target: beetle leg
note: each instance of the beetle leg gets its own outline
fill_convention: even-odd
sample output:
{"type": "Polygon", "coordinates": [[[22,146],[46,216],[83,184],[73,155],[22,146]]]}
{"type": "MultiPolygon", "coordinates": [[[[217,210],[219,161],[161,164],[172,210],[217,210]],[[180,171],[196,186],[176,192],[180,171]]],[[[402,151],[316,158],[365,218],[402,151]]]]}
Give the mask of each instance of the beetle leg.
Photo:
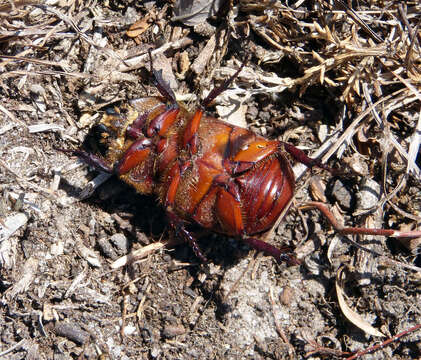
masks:
{"type": "Polygon", "coordinates": [[[149,115],[149,113],[145,113],[143,114],[138,116],[138,117],[132,124],[127,127],[126,131],[126,135],[134,139],[140,138],[140,137],[144,136],[143,128],[144,128],[147,119],[149,115]]]}
{"type": "Polygon", "coordinates": [[[160,93],[170,104],[168,108],[162,113],[155,117],[150,123],[147,129],[147,136],[151,137],[155,134],[162,136],[164,136],[168,130],[174,123],[177,119],[177,116],[180,110],[176,98],[175,94],[168,83],[163,79],[162,74],[162,70],[156,71],[153,66],[153,62],[152,57],[151,50],[149,50],[150,65],[151,71],[153,75],[154,80],[154,84],[160,93]]]}
{"type": "Polygon", "coordinates": [[[167,193],[166,194],[165,205],[168,206],[172,206],[174,202],[179,183],[180,183],[181,177],[181,173],[180,164],[176,161],[169,171],[168,176],[168,177],[170,181],[168,187],[167,193]]]}
{"type": "Polygon", "coordinates": [[[390,229],[377,229],[371,228],[349,227],[344,227],[338,223],[336,219],[333,214],[324,203],[320,202],[309,202],[304,204],[299,208],[305,210],[315,208],[319,210],[327,219],[335,230],[337,232],[343,235],[351,234],[366,235],[377,235],[389,237],[404,238],[416,238],[421,237],[421,231],[406,231],[404,232],[396,230],[390,229]]]}
{"type": "Polygon", "coordinates": [[[234,186],[231,187],[231,189],[227,189],[221,186],[216,196],[215,211],[216,216],[218,219],[222,228],[228,233],[235,234],[242,234],[244,231],[244,226],[243,215],[241,205],[241,201],[238,193],[238,189],[234,186]]]}
{"type": "Polygon", "coordinates": [[[244,67],[245,63],[243,63],[237,71],[228,80],[224,81],[222,85],[213,89],[201,103],[200,107],[197,109],[189,123],[188,123],[184,132],[183,140],[183,144],[184,148],[188,147],[193,155],[197,152],[197,132],[199,128],[201,119],[202,119],[204,113],[204,109],[210,105],[214,99],[227,89],[232,82],[238,75],[244,67]]]}
{"type": "Polygon", "coordinates": [[[204,112],[203,108],[199,108],[194,114],[194,115],[190,121],[187,125],[184,131],[183,140],[183,147],[185,148],[189,148],[191,153],[194,154],[197,152],[197,133],[200,123],[202,117],[204,113],[204,112]]]}
{"type": "Polygon", "coordinates": [[[170,105],[164,112],[156,116],[150,123],[147,130],[147,137],[151,137],[155,134],[162,136],[164,136],[168,130],[174,123],[177,119],[177,116],[180,110],[177,103],[170,105]]]}
{"type": "Polygon", "coordinates": [[[67,153],[70,153],[78,157],[84,161],[85,163],[99,171],[112,174],[114,172],[112,168],[106,162],[106,161],[99,156],[82,150],[78,150],[64,149],[56,148],[56,150],[67,153]]]}
{"type": "Polygon", "coordinates": [[[204,263],[208,262],[207,258],[203,254],[200,249],[195,238],[192,235],[185,227],[185,223],[176,215],[170,211],[166,211],[169,218],[171,225],[175,232],[175,235],[183,239],[191,246],[193,251],[198,258],[204,263]]]}
{"type": "Polygon", "coordinates": [[[83,160],[85,163],[99,171],[112,174],[123,175],[127,173],[146,159],[151,151],[152,142],[146,138],[141,138],[134,142],[124,153],[121,159],[112,167],[103,159],[99,156],[95,154],[82,150],[57,149],[57,150],[69,153],[69,152],[83,160]]]}
{"type": "Polygon", "coordinates": [[[169,181],[168,180],[167,186],[167,190],[164,204],[167,207],[173,206],[180,181],[183,174],[191,165],[191,161],[188,161],[181,163],[177,160],[172,166],[168,173],[167,177],[169,181]]]}
{"type": "Polygon", "coordinates": [[[281,142],[285,150],[286,151],[297,161],[305,165],[310,169],[315,166],[323,169],[328,171],[332,174],[336,174],[340,172],[339,170],[335,169],[333,169],[324,164],[318,159],[313,159],[307,156],[303,151],[292,145],[284,142],[281,142]]]}
{"type": "Polygon", "coordinates": [[[175,94],[168,83],[163,79],[162,74],[162,70],[156,71],[153,66],[152,54],[150,48],[148,52],[149,53],[150,65],[151,71],[153,75],[154,84],[157,88],[161,95],[168,101],[172,104],[177,104],[175,94]]]}
{"type": "Polygon", "coordinates": [[[217,96],[218,96],[227,89],[234,79],[238,77],[239,74],[243,68],[245,64],[245,62],[243,62],[239,69],[232,76],[226,80],[218,87],[217,87],[210,91],[206,98],[202,101],[201,106],[204,108],[208,107],[217,96]]]}
{"type": "Polygon", "coordinates": [[[148,156],[151,150],[151,146],[152,144],[150,140],[146,138],[142,138],[135,141],[125,152],[121,159],[115,164],[114,168],[114,172],[118,175],[122,175],[127,173],[135,167],[144,161],[148,156]]]}
{"type": "Polygon", "coordinates": [[[254,238],[244,237],[240,239],[247,243],[251,247],[259,251],[263,252],[267,255],[274,257],[278,263],[286,261],[289,266],[302,264],[293,254],[293,253],[289,247],[284,247],[278,248],[267,243],[261,240],[254,238]]]}
{"type": "Polygon", "coordinates": [[[294,256],[290,248],[286,247],[278,248],[258,239],[246,236],[244,230],[243,215],[241,209],[241,203],[237,197],[233,192],[238,192],[238,190],[233,186],[228,189],[224,189],[222,185],[217,196],[216,205],[216,213],[219,220],[225,231],[229,233],[239,234],[239,238],[253,248],[275,258],[279,263],[285,261],[291,266],[300,264],[299,260],[294,256]]]}
{"type": "Polygon", "coordinates": [[[237,175],[251,169],[260,161],[265,159],[279,151],[279,141],[273,141],[258,137],[254,134],[242,128],[234,128],[230,134],[224,157],[223,164],[228,173],[232,175],[237,175]]]}

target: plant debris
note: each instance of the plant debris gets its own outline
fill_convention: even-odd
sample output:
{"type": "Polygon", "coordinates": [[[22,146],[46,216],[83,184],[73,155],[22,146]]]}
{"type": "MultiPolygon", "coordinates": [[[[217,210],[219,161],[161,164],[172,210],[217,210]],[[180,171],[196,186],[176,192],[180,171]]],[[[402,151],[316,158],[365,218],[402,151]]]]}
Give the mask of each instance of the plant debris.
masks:
{"type": "Polygon", "coordinates": [[[346,238],[335,234],[318,212],[301,211],[300,204],[311,200],[327,202],[345,227],[370,224],[399,231],[421,230],[421,51],[419,18],[421,4],[416,0],[283,2],[279,0],[183,1],[140,1],[121,0],[80,2],[0,0],[0,283],[0,355],[12,359],[32,358],[141,359],[164,358],[262,359],[356,357],[371,351],[371,359],[416,359],[421,352],[420,241],[362,237],[346,238]],[[149,50],[163,76],[188,109],[195,109],[207,93],[246,64],[236,80],[215,102],[214,115],[268,137],[287,141],[345,173],[335,178],[326,172],[294,166],[298,186],[291,210],[265,238],[272,244],[296,248],[304,265],[288,268],[262,256],[253,257],[244,244],[215,234],[202,236],[201,247],[212,262],[200,265],[188,245],[176,247],[164,215],[154,199],[139,195],[110,175],[94,172],[79,160],[58,150],[98,146],[87,134],[106,110],[123,101],[157,94],[149,75],[149,50]],[[343,207],[328,193],[339,177],[349,199],[343,207]],[[335,275],[344,266],[352,270],[347,278],[346,301],[335,275]],[[386,341],[376,345],[380,331],[386,341]]]}

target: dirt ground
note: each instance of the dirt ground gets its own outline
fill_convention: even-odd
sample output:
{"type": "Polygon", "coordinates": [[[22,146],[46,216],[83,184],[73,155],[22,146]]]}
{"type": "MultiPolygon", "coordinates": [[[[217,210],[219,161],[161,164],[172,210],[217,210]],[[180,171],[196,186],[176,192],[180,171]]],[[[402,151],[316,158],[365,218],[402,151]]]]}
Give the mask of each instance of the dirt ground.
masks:
{"type": "MultiPolygon", "coordinates": [[[[421,7],[418,1],[353,1],[353,12],[332,1],[243,1],[224,2],[217,12],[204,7],[209,2],[137,1],[10,0],[0,3],[0,359],[309,359],[346,358],[421,323],[421,271],[420,240],[337,235],[319,212],[300,208],[301,203],[312,200],[325,202],[346,226],[382,227],[410,231],[421,225],[421,185],[419,145],[421,136],[421,34],[419,26],[421,7]],[[198,243],[211,262],[202,265],[188,246],[162,247],[172,237],[164,213],[154,198],[141,195],[114,177],[108,179],[76,158],[58,150],[92,146],[88,133],[109,105],[157,93],[149,77],[148,49],[157,67],[186,106],[194,110],[201,97],[236,71],[247,58],[247,62],[237,79],[208,112],[268,137],[289,142],[346,174],[334,176],[323,170],[294,167],[298,177],[295,200],[286,217],[265,237],[272,245],[293,247],[303,264],[288,267],[254,251],[241,242],[215,234],[204,234],[198,243]],[[381,257],[350,245],[350,240],[376,252],[381,257]],[[140,257],[139,251],[157,247],[140,257]]],[[[421,332],[420,328],[363,358],[368,359],[416,359],[421,357],[421,332]]]]}

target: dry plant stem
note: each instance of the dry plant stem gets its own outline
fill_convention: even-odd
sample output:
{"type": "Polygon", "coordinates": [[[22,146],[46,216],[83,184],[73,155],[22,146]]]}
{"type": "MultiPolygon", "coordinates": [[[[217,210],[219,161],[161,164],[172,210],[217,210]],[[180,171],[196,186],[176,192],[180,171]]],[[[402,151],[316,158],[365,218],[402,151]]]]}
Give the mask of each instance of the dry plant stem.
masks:
{"type": "Polygon", "coordinates": [[[396,261],[385,256],[381,256],[379,259],[379,262],[386,266],[391,266],[391,265],[395,266],[399,266],[403,268],[419,272],[421,272],[421,268],[413,265],[407,264],[397,261],[396,261]]]}
{"type": "MultiPolygon", "coordinates": [[[[421,221],[421,217],[409,213],[401,209],[391,201],[391,200],[400,189],[404,186],[400,187],[398,183],[398,185],[385,199],[386,202],[396,211],[403,216],[415,221],[419,222],[421,221]]],[[[406,176],[408,175],[404,175],[403,178],[406,182],[406,176]]],[[[385,186],[383,186],[384,191],[385,190],[385,186]]],[[[404,182],[403,179],[402,182],[404,182]]]]}
{"type": "MultiPolygon", "coordinates": [[[[398,192],[406,186],[407,179],[407,175],[404,174],[399,178],[398,183],[394,189],[388,194],[385,185],[385,181],[383,180],[383,192],[387,195],[382,198],[376,205],[368,209],[358,210],[353,213],[353,216],[361,216],[369,214],[384,206],[385,203],[387,202],[398,212],[403,216],[411,219],[417,221],[421,221],[421,218],[417,216],[408,213],[399,208],[390,201],[393,197],[395,197],[398,192]]],[[[386,179],[387,169],[385,165],[383,168],[383,178],[386,179]]]]}
{"type": "Polygon", "coordinates": [[[72,72],[72,73],[61,71],[50,70],[42,71],[31,71],[19,70],[15,70],[13,71],[9,71],[2,74],[0,74],[0,78],[5,78],[10,77],[13,75],[21,75],[34,76],[38,75],[49,76],[66,76],[86,79],[91,78],[95,78],[96,76],[95,75],[85,74],[77,72],[72,72]]]}
{"type": "Polygon", "coordinates": [[[409,158],[407,168],[407,173],[409,173],[414,166],[416,158],[420,148],[421,138],[421,111],[418,118],[417,125],[417,126],[414,132],[414,134],[409,146],[409,150],[408,155],[409,158]]]}
{"type": "Polygon", "coordinates": [[[126,324],[127,310],[128,304],[130,300],[130,295],[123,290],[123,298],[122,311],[122,315],[121,320],[122,322],[120,330],[120,335],[122,339],[125,337],[124,331],[125,329],[126,324]]]}
{"type": "MultiPolygon", "coordinates": [[[[117,71],[126,72],[138,69],[143,67],[148,61],[148,53],[146,52],[141,55],[127,59],[126,58],[117,71]]],[[[185,37],[178,40],[171,42],[166,43],[160,47],[151,51],[153,57],[164,52],[170,49],[174,50],[182,48],[192,44],[193,40],[187,37],[185,37]]]]}
{"type": "Polygon", "coordinates": [[[309,202],[304,204],[299,208],[305,210],[315,208],[319,210],[327,219],[333,227],[337,232],[343,235],[355,234],[356,235],[372,235],[392,237],[403,238],[416,238],[421,237],[421,231],[409,231],[403,232],[391,229],[373,229],[357,227],[343,227],[337,220],[332,213],[324,203],[318,202],[309,202]]]}
{"type": "MultiPolygon", "coordinates": [[[[111,53],[108,49],[104,49],[99,46],[89,37],[84,33],[81,30],[72,18],[69,17],[56,10],[55,8],[41,4],[36,4],[35,7],[37,7],[46,12],[49,12],[53,14],[60,19],[65,23],[71,27],[78,35],[81,39],[83,39],[92,46],[97,47],[95,48],[101,49],[111,54],[111,53]]],[[[115,55],[114,51],[112,54],[115,55]]]]}
{"type": "Polygon", "coordinates": [[[27,125],[22,121],[18,119],[7,109],[2,105],[0,103],[0,111],[4,113],[7,116],[14,122],[19,124],[27,128],[27,125]]]}
{"type": "Polygon", "coordinates": [[[26,339],[22,339],[22,340],[16,343],[9,348],[2,352],[0,352],[0,357],[2,357],[8,354],[16,349],[19,349],[23,345],[25,344],[27,340],[26,339]]]}
{"type": "Polygon", "coordinates": [[[63,64],[61,64],[58,62],[51,61],[38,59],[24,57],[18,56],[14,56],[0,54],[0,58],[7,59],[9,59],[19,61],[24,61],[30,63],[38,64],[41,65],[54,66],[63,68],[63,64]]]}
{"type": "MultiPolygon", "coordinates": [[[[417,127],[414,133],[414,137],[410,147],[410,154],[414,154],[412,158],[409,156],[406,158],[408,162],[407,171],[408,172],[412,171],[419,176],[420,174],[420,170],[417,166],[415,162],[416,153],[419,148],[421,139],[421,135],[419,134],[421,127],[421,115],[418,120],[417,127]]],[[[412,94],[414,94],[418,101],[421,101],[421,94],[416,87],[415,87],[406,79],[399,75],[396,71],[392,70],[380,59],[379,60],[382,65],[389,71],[405,85],[412,94]]]]}
{"type": "MultiPolygon", "coordinates": [[[[371,112],[373,108],[381,104],[387,103],[387,101],[400,94],[408,90],[403,88],[389,95],[385,96],[370,106],[357,117],[354,120],[348,127],[344,133],[340,137],[337,141],[321,159],[322,162],[326,162],[338,149],[344,142],[348,142],[354,134],[359,123],[371,112]]],[[[397,149],[401,155],[405,158],[406,161],[409,161],[407,154],[400,145],[397,149]]],[[[414,173],[417,175],[421,174],[421,171],[417,165],[415,164],[413,168],[414,173]]],[[[394,143],[395,147],[398,145],[394,143]]]]}
{"type": "Polygon", "coordinates": [[[315,341],[314,340],[307,342],[315,349],[313,350],[308,352],[303,356],[306,358],[317,354],[324,355],[329,355],[338,357],[341,356],[346,356],[352,354],[349,352],[344,352],[339,350],[333,349],[326,347],[321,346],[315,341]]]}
{"type": "MultiPolygon", "coordinates": [[[[224,301],[226,301],[230,296],[238,287],[239,284],[241,280],[244,276],[253,266],[256,261],[255,257],[253,256],[252,257],[252,259],[247,266],[243,271],[224,297],[224,301]]],[[[253,255],[255,254],[256,252],[257,251],[253,250],[253,255]]]]}
{"type": "Polygon", "coordinates": [[[334,0],[334,2],[344,9],[347,15],[351,17],[355,22],[361,26],[372,39],[378,43],[381,43],[385,41],[375,33],[358,15],[354,10],[348,7],[344,1],[340,0],[334,0]]]}
{"type": "Polygon", "coordinates": [[[388,339],[381,343],[373,346],[364,350],[360,351],[353,355],[345,359],[348,360],[353,360],[358,358],[364,355],[380,349],[395,341],[404,336],[421,328],[421,324],[418,324],[396,335],[389,339],[388,339]]]}
{"type": "MultiPolygon", "coordinates": [[[[309,202],[299,207],[299,209],[307,210],[316,208],[325,216],[335,230],[342,235],[352,234],[363,235],[373,235],[388,236],[410,238],[417,238],[421,236],[421,232],[417,231],[401,232],[389,229],[377,229],[357,228],[349,227],[345,228],[339,224],[335,217],[324,203],[316,202],[309,202]]],[[[367,252],[379,258],[383,265],[388,266],[392,265],[397,266],[417,272],[421,272],[421,268],[413,265],[407,264],[393,260],[377,252],[367,248],[359,244],[353,240],[347,237],[343,238],[357,248],[367,252]]]]}
{"type": "Polygon", "coordinates": [[[295,352],[294,348],[287,338],[285,333],[282,328],[278,318],[277,313],[275,306],[275,302],[273,292],[273,287],[271,287],[269,293],[269,297],[272,308],[272,312],[274,317],[275,325],[278,333],[284,342],[286,344],[287,344],[289,350],[288,351],[290,356],[294,354],[295,354],[295,352]]]}
{"type": "Polygon", "coordinates": [[[133,263],[149,255],[149,254],[157,252],[160,249],[166,246],[170,246],[175,245],[171,242],[162,242],[158,241],[150,244],[139,249],[133,251],[129,254],[121,257],[116,260],[110,265],[112,269],[116,269],[133,263]]]}

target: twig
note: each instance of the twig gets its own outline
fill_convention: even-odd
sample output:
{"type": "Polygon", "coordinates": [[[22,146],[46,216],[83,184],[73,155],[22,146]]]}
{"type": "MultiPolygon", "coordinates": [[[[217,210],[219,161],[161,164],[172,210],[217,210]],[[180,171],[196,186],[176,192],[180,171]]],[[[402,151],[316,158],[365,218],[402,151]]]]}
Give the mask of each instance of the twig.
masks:
{"type": "Polygon", "coordinates": [[[354,10],[346,5],[346,3],[341,0],[334,0],[335,3],[341,7],[342,7],[346,14],[350,16],[356,23],[360,25],[363,29],[372,39],[378,43],[381,43],[385,41],[373,31],[358,15],[354,10]]]}
{"type": "MultiPolygon", "coordinates": [[[[363,118],[371,112],[373,108],[387,101],[397,95],[408,90],[403,88],[402,88],[389,95],[385,96],[374,103],[366,109],[357,117],[354,120],[348,127],[344,133],[340,136],[335,145],[331,147],[329,151],[322,157],[322,162],[326,162],[338,149],[342,144],[353,136],[359,123],[361,122],[363,118]]],[[[414,167],[414,171],[419,174],[421,174],[421,171],[415,163],[414,167]]],[[[401,155],[405,157],[406,153],[404,149],[400,146],[396,148],[402,150],[401,155]]]]}
{"type": "Polygon", "coordinates": [[[277,313],[275,306],[275,302],[273,292],[273,287],[271,287],[269,293],[269,299],[272,307],[272,311],[276,328],[279,335],[287,346],[288,346],[289,351],[289,355],[295,354],[295,352],[294,348],[290,342],[289,341],[284,331],[283,330],[278,318],[277,313]]]}
{"type": "Polygon", "coordinates": [[[4,356],[16,349],[17,349],[23,346],[27,340],[26,339],[22,339],[22,340],[13,345],[9,348],[0,353],[0,357],[4,356]]]}
{"type": "Polygon", "coordinates": [[[353,355],[345,359],[348,360],[353,360],[358,358],[364,355],[380,349],[395,341],[404,336],[421,328],[421,324],[418,324],[390,338],[379,344],[377,344],[364,350],[360,351],[353,355]]]}
{"type": "Polygon", "coordinates": [[[1,104],[0,105],[0,111],[2,111],[6,116],[10,117],[11,120],[17,123],[18,123],[26,128],[27,128],[27,126],[24,122],[17,118],[7,109],[1,104]]]}
{"type": "MultiPolygon", "coordinates": [[[[253,256],[251,261],[249,262],[247,266],[243,271],[224,297],[224,302],[228,299],[231,294],[235,291],[239,284],[241,280],[244,276],[253,266],[256,260],[254,256],[253,256]]],[[[253,254],[254,253],[257,251],[253,250],[253,254]]]]}

